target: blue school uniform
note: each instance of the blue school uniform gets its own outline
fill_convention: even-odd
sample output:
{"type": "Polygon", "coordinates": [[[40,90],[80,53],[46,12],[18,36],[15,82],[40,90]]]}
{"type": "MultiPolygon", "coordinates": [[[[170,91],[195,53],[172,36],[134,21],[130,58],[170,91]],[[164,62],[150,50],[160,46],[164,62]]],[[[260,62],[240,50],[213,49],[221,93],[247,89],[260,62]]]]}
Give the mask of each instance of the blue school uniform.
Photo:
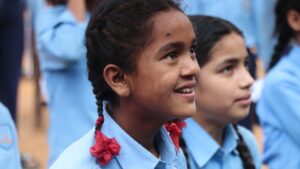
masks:
{"type": "Polygon", "coordinates": [[[119,155],[114,157],[105,167],[101,166],[96,163],[96,159],[93,157],[89,151],[90,147],[94,145],[94,134],[95,130],[94,128],[90,131],[83,137],[65,150],[51,168],[52,169],[83,169],[81,168],[90,169],[186,169],[186,164],[184,156],[181,150],[180,151],[176,151],[175,147],[166,129],[162,127],[158,133],[156,139],[161,158],[159,159],[154,156],[137,142],[130,136],[112,119],[108,113],[104,110],[103,114],[105,119],[103,124],[101,130],[107,137],[112,138],[114,137],[121,146],[120,153],[119,155]]]}
{"type": "Polygon", "coordinates": [[[30,13],[32,26],[33,26],[33,30],[35,30],[36,24],[36,20],[38,16],[39,16],[46,6],[45,5],[45,0],[27,0],[26,3],[28,9],[30,13]]]}
{"type": "Polygon", "coordinates": [[[21,169],[20,155],[18,147],[18,142],[16,130],[14,123],[7,108],[3,106],[0,102],[0,168],[3,169],[21,169]]]}
{"type": "Polygon", "coordinates": [[[48,141],[50,149],[49,165],[54,161],[65,148],[85,134],[95,123],[97,116],[97,109],[94,96],[92,92],[92,87],[88,80],[85,55],[86,51],[84,44],[84,35],[87,24],[87,20],[82,23],[77,23],[74,17],[66,6],[57,6],[49,8],[38,16],[37,37],[37,45],[41,68],[43,77],[45,81],[48,95],[48,102],[50,117],[48,141]]]}
{"type": "Polygon", "coordinates": [[[203,14],[207,15],[216,16],[230,21],[242,30],[243,30],[245,38],[246,38],[247,46],[255,46],[255,31],[254,26],[255,24],[254,19],[252,15],[252,7],[250,3],[251,2],[244,2],[247,0],[225,0],[227,1],[221,0],[185,0],[184,3],[183,8],[185,12],[186,13],[190,15],[203,14]]]}
{"type": "MultiPolygon", "coordinates": [[[[237,150],[237,144],[238,136],[231,124],[226,126],[225,130],[223,146],[222,147],[193,119],[189,118],[190,119],[186,119],[187,127],[183,129],[183,138],[185,141],[189,158],[189,162],[191,169],[243,169],[243,164],[241,159],[237,150]]],[[[258,147],[255,139],[251,132],[244,128],[239,126],[239,130],[244,140],[250,151],[255,164],[256,169],[260,169],[261,165],[259,156],[258,147]]]]}
{"type": "Polygon", "coordinates": [[[263,131],[264,141],[263,161],[272,169],[280,169],[284,168],[295,169],[300,169],[300,132],[299,128],[300,118],[300,110],[299,106],[300,100],[300,46],[294,45],[288,54],[280,60],[280,61],[267,75],[265,79],[261,97],[258,103],[257,111],[263,131]]]}
{"type": "Polygon", "coordinates": [[[231,22],[242,30],[248,47],[256,47],[259,55],[263,60],[267,64],[271,55],[274,43],[273,32],[274,25],[275,21],[274,8],[276,0],[270,0],[266,1],[258,0],[184,0],[181,5],[186,14],[191,15],[201,14],[214,16],[222,18],[227,20],[231,22]]]}

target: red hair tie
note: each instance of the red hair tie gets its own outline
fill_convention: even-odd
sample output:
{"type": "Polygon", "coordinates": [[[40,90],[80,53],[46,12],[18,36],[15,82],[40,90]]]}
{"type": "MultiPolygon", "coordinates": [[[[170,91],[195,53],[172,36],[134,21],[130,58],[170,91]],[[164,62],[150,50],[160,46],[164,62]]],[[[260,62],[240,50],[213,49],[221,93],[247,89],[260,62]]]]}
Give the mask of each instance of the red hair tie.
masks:
{"type": "Polygon", "coordinates": [[[182,128],[186,126],[186,123],[184,121],[180,120],[173,120],[175,121],[168,122],[164,124],[164,125],[166,129],[169,133],[172,140],[177,150],[178,151],[180,147],[179,142],[180,136],[181,138],[182,128]]]}
{"type": "MultiPolygon", "coordinates": [[[[99,129],[96,129],[95,134],[95,144],[90,148],[90,152],[94,158],[95,157],[97,160],[97,162],[104,166],[109,163],[109,162],[114,156],[119,155],[120,149],[121,147],[115,138],[109,138],[104,135],[99,129]]],[[[99,126],[101,126],[104,120],[104,118],[103,116],[99,116],[96,123],[96,128],[99,126]]]]}

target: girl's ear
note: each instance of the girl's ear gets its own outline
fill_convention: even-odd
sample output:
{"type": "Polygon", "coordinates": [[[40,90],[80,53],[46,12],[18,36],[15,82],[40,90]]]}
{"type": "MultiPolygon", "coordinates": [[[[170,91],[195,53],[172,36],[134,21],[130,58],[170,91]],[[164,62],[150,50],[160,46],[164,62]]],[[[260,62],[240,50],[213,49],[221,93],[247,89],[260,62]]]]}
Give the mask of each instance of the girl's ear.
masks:
{"type": "Polygon", "coordinates": [[[121,97],[125,97],[129,96],[130,92],[130,89],[126,80],[125,75],[123,70],[117,66],[113,64],[109,64],[104,68],[103,75],[104,79],[114,92],[121,97]]]}
{"type": "Polygon", "coordinates": [[[300,32],[300,13],[295,10],[289,10],[287,14],[287,21],[288,23],[291,28],[292,29],[296,32],[300,32]]]}

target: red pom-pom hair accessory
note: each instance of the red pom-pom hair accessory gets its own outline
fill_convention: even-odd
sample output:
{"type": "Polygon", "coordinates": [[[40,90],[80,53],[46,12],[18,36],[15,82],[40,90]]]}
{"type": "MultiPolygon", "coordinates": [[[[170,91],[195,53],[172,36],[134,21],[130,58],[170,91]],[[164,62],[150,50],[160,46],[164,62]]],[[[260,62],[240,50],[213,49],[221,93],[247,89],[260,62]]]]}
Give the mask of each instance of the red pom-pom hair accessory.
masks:
{"type": "Polygon", "coordinates": [[[182,128],[186,126],[186,123],[184,121],[180,120],[173,120],[175,121],[171,121],[164,124],[166,125],[164,125],[166,129],[169,133],[172,140],[177,150],[177,152],[180,148],[180,146],[179,141],[181,136],[182,130],[182,128]]]}
{"type": "Polygon", "coordinates": [[[96,123],[95,140],[95,144],[90,148],[90,152],[92,155],[92,156],[96,158],[98,163],[104,166],[109,163],[111,159],[115,156],[119,155],[120,149],[121,148],[119,144],[116,140],[115,138],[109,138],[107,137],[101,132],[100,127],[102,126],[104,119],[103,115],[99,116],[96,123]]]}

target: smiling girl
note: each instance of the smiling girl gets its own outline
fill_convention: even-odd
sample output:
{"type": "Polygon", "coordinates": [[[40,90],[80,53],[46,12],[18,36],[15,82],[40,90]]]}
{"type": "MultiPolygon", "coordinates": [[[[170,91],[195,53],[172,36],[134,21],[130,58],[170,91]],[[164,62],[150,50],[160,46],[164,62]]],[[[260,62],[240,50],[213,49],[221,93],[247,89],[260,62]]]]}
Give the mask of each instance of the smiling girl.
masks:
{"type": "Polygon", "coordinates": [[[194,51],[195,36],[191,22],[172,0],[107,0],[93,11],[86,33],[87,56],[88,74],[97,100],[98,112],[99,117],[96,123],[96,129],[93,129],[66,150],[54,164],[51,169],[82,168],[92,168],[115,169],[170,168],[185,169],[186,165],[182,151],[173,144],[170,134],[162,125],[167,122],[191,116],[196,111],[195,98],[196,76],[199,72],[199,68],[194,51]]]}

